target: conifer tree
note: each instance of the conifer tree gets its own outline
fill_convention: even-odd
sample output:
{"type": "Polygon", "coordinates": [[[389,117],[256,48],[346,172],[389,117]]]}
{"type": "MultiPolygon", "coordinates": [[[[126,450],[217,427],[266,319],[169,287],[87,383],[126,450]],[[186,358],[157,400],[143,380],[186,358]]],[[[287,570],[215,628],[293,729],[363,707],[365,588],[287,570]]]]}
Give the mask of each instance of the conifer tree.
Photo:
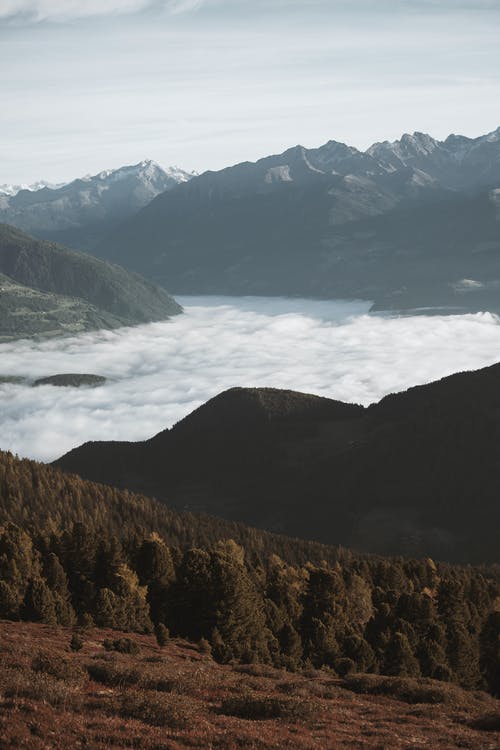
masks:
{"type": "Polygon", "coordinates": [[[402,632],[395,632],[389,641],[385,655],[383,672],[388,675],[398,676],[415,677],[420,675],[419,663],[415,657],[407,637],[402,632]]]}
{"type": "Polygon", "coordinates": [[[154,628],[155,635],[156,639],[158,645],[162,648],[167,645],[169,641],[170,635],[168,628],[167,629],[163,623],[157,623],[154,628]]]}
{"type": "Polygon", "coordinates": [[[500,611],[496,611],[490,614],[486,621],[481,634],[481,670],[484,677],[487,688],[495,696],[500,697],[500,611]]]}
{"type": "Polygon", "coordinates": [[[9,523],[0,528],[0,579],[5,585],[2,596],[5,608],[10,611],[10,616],[16,618],[20,616],[28,584],[31,580],[39,578],[41,570],[38,552],[34,548],[31,538],[26,532],[14,524],[9,523]]]}
{"type": "Polygon", "coordinates": [[[68,580],[65,572],[56,554],[52,552],[43,560],[43,569],[44,577],[51,592],[53,597],[57,623],[66,626],[71,626],[75,621],[75,613],[70,602],[70,595],[68,587],[68,580]]]}
{"type": "Polygon", "coordinates": [[[42,578],[36,578],[30,580],[26,590],[22,607],[22,615],[24,619],[49,624],[57,624],[56,610],[53,595],[46,583],[42,578]]]}
{"type": "Polygon", "coordinates": [[[216,544],[211,561],[214,600],[215,626],[232,658],[248,661],[270,661],[269,645],[270,635],[266,625],[263,602],[246,568],[243,549],[232,540],[216,544]]]}
{"type": "Polygon", "coordinates": [[[301,624],[301,635],[304,646],[304,656],[310,659],[314,666],[325,664],[333,666],[340,653],[338,638],[344,636],[346,625],[345,586],[342,578],[337,570],[333,570],[324,567],[310,569],[308,585],[303,597],[303,614],[301,624]]]}

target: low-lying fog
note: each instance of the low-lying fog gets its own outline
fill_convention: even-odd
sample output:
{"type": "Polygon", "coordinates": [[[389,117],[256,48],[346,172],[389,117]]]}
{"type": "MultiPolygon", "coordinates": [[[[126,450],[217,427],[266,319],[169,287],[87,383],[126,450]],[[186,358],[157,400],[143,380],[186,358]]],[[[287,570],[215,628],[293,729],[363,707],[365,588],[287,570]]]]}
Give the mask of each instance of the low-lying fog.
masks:
{"type": "Polygon", "coordinates": [[[186,313],[166,322],[37,343],[27,340],[0,345],[0,376],[24,376],[32,379],[62,373],[93,373],[110,379],[98,388],[66,388],[46,385],[33,388],[28,384],[0,383],[0,448],[49,462],[83,441],[103,439],[142,440],[175,423],[207,399],[232,386],[273,386],[309,392],[366,405],[389,393],[424,383],[461,370],[481,367],[500,360],[500,320],[490,313],[451,316],[384,317],[368,315],[369,304],[361,302],[295,300],[256,298],[180,297],[186,313]]]}

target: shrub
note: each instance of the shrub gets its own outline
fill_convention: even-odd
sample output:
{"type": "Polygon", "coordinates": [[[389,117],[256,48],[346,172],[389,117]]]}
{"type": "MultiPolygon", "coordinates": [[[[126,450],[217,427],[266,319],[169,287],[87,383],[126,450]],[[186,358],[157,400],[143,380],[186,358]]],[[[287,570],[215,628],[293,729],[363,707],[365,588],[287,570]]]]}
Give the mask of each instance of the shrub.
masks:
{"type": "Polygon", "coordinates": [[[112,663],[93,663],[87,665],[87,671],[90,677],[95,681],[112,687],[119,686],[124,686],[138,684],[141,680],[141,675],[138,670],[129,668],[112,663]]]}
{"type": "Polygon", "coordinates": [[[154,726],[167,727],[174,729],[184,729],[194,720],[194,708],[191,702],[187,702],[178,696],[156,693],[152,691],[134,690],[127,690],[112,700],[112,710],[123,718],[132,718],[154,726]]]}
{"type": "Polygon", "coordinates": [[[82,703],[82,697],[79,693],[79,688],[75,685],[46,673],[29,670],[11,669],[5,669],[2,674],[2,693],[7,698],[17,699],[21,698],[44,702],[55,707],[66,707],[79,708],[82,703]]]}
{"type": "Polygon", "coordinates": [[[154,630],[157,643],[160,648],[166,646],[169,641],[170,635],[169,629],[162,623],[157,623],[154,630]]]}
{"type": "Polygon", "coordinates": [[[65,659],[47,652],[39,652],[32,660],[31,667],[34,672],[46,674],[63,681],[83,684],[87,678],[87,672],[81,665],[71,659],[65,659]]]}
{"type": "Polygon", "coordinates": [[[342,682],[342,687],[357,693],[389,696],[410,704],[423,703],[452,703],[463,699],[463,692],[457,687],[426,678],[404,678],[367,674],[347,675],[342,682]]]}
{"type": "Polygon", "coordinates": [[[478,718],[470,722],[469,726],[474,729],[484,731],[500,731],[500,713],[493,713],[478,718]]]}
{"type": "Polygon", "coordinates": [[[223,701],[220,708],[221,714],[252,720],[278,719],[283,718],[294,721],[310,718],[317,707],[313,702],[301,699],[269,695],[261,696],[246,694],[246,695],[230,698],[223,701]]]}
{"type": "Polygon", "coordinates": [[[210,642],[205,638],[201,638],[198,643],[198,645],[200,652],[204,654],[211,655],[212,653],[212,648],[210,642]]]}
{"type": "Polygon", "coordinates": [[[104,639],[103,644],[104,648],[108,651],[114,651],[126,654],[137,655],[140,651],[139,645],[133,640],[126,637],[116,639],[104,639]]]}
{"type": "Polygon", "coordinates": [[[257,677],[259,677],[274,679],[278,676],[280,676],[284,673],[278,670],[263,664],[245,664],[233,666],[233,671],[257,677]]]}
{"type": "Polygon", "coordinates": [[[87,612],[83,612],[78,619],[79,626],[85,629],[91,628],[95,626],[94,620],[91,614],[87,612]]]}
{"type": "Polygon", "coordinates": [[[83,639],[79,634],[75,633],[74,633],[70,641],[70,649],[75,652],[76,652],[80,651],[83,647],[84,643],[83,639]]]}
{"type": "Polygon", "coordinates": [[[343,677],[356,671],[356,663],[350,658],[344,657],[336,660],[335,665],[336,672],[343,677]]]}

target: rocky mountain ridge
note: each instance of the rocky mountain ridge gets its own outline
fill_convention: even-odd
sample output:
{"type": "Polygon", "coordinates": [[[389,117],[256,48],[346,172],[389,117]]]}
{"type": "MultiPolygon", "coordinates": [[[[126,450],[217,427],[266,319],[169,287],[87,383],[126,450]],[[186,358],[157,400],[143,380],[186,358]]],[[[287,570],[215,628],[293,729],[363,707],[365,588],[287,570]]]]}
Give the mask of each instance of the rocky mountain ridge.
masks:
{"type": "Polygon", "coordinates": [[[500,228],[497,192],[500,188],[500,128],[475,140],[453,135],[441,142],[423,134],[404,135],[398,142],[376,144],[364,152],[333,140],[314,150],[297,146],[254,163],[246,162],[215,172],[207,172],[159,196],[95,247],[95,253],[135,269],[160,283],[167,278],[175,293],[281,295],[326,298],[360,298],[373,301],[376,309],[405,309],[436,307],[452,311],[500,310],[500,228]]]}
{"type": "Polygon", "coordinates": [[[8,223],[42,238],[58,241],[80,249],[88,249],[99,239],[150,202],[154,197],[178,184],[189,180],[193,175],[177,167],[162,168],[152,160],[144,160],[137,164],[110,170],[104,170],[95,175],[88,175],[60,186],[46,186],[42,183],[40,189],[15,191],[12,187],[9,194],[0,194],[0,221],[8,223]]]}

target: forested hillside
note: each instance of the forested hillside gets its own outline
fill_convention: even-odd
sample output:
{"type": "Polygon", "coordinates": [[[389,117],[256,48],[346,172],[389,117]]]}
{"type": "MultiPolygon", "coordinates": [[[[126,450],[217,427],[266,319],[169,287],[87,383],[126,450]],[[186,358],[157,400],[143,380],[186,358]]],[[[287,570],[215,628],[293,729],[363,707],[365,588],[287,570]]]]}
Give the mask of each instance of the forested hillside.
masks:
{"type": "Polygon", "coordinates": [[[8,225],[0,224],[0,341],[36,335],[51,336],[104,328],[114,328],[165,319],[183,310],[165,291],[135,274],[120,267],[54,243],[35,239],[8,225]]]}
{"type": "Polygon", "coordinates": [[[193,640],[206,639],[217,661],[263,662],[294,670],[307,665],[327,667],[341,675],[357,671],[406,676],[425,676],[495,693],[500,692],[499,585],[489,573],[432,562],[360,556],[294,540],[288,540],[223,522],[178,515],[147,499],[64,475],[57,470],[1,453],[0,458],[0,617],[71,625],[75,623],[157,633],[162,637],[161,623],[173,633],[193,640]],[[231,530],[240,544],[228,537],[231,530]]]}
{"type": "Polygon", "coordinates": [[[215,397],[171,428],[142,443],[110,442],[87,443],[64,456],[55,464],[90,479],[133,490],[162,499],[171,507],[212,514],[286,534],[378,553],[432,558],[463,563],[500,563],[498,488],[500,484],[500,364],[472,372],[464,372],[387,397],[367,408],[291,391],[263,388],[234,388],[215,397]]]}

